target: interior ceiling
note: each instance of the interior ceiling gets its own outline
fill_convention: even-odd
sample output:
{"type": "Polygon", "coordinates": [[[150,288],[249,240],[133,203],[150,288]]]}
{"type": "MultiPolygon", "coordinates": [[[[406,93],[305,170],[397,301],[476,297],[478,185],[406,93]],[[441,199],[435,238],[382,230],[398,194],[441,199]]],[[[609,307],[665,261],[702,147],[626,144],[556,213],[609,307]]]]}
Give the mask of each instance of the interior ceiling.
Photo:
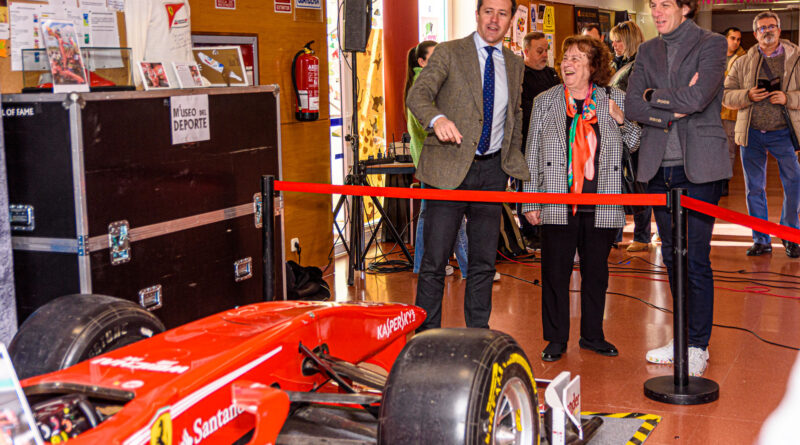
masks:
{"type": "Polygon", "coordinates": [[[778,11],[783,10],[792,9],[796,10],[800,9],[800,1],[796,0],[763,1],[754,2],[751,0],[747,2],[739,2],[736,0],[727,0],[729,1],[726,3],[711,4],[712,10],[726,10],[730,11],[747,10],[759,10],[770,9],[778,11]]]}

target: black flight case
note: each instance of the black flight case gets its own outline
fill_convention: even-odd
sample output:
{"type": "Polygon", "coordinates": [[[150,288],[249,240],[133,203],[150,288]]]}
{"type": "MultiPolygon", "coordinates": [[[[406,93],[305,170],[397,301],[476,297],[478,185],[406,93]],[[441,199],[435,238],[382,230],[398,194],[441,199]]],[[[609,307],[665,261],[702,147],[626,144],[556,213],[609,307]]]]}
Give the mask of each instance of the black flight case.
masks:
{"type": "MultiPolygon", "coordinates": [[[[280,114],[277,85],[233,88],[136,92],[4,95],[2,102],[11,213],[13,258],[19,323],[44,304],[62,295],[77,293],[110,295],[134,301],[151,311],[169,328],[230,308],[263,300],[262,280],[260,176],[267,173],[281,179],[280,114]],[[180,95],[207,95],[211,140],[172,145],[170,98],[180,95]]],[[[275,299],[285,298],[282,201],[275,199],[275,299]]]]}

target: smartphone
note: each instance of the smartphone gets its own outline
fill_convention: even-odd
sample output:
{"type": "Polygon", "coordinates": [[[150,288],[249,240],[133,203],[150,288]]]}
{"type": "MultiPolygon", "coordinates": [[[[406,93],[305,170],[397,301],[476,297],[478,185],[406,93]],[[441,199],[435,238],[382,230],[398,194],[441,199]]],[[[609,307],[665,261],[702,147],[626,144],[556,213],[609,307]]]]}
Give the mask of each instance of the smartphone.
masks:
{"type": "Polygon", "coordinates": [[[780,91],[781,89],[781,83],[780,78],[775,78],[771,80],[767,79],[758,79],[757,84],[758,88],[764,88],[767,92],[780,91]]]}

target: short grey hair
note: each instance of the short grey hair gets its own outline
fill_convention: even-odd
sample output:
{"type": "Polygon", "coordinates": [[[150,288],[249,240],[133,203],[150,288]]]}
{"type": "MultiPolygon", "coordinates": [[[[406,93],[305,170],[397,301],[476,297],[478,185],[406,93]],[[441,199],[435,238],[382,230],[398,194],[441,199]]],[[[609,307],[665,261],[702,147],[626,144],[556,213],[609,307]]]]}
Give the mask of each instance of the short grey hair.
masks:
{"type": "Polygon", "coordinates": [[[780,28],[780,20],[779,16],[775,13],[771,11],[764,11],[756,15],[753,21],[753,33],[757,32],[757,22],[762,19],[769,18],[774,18],[777,23],[777,27],[780,28]]]}

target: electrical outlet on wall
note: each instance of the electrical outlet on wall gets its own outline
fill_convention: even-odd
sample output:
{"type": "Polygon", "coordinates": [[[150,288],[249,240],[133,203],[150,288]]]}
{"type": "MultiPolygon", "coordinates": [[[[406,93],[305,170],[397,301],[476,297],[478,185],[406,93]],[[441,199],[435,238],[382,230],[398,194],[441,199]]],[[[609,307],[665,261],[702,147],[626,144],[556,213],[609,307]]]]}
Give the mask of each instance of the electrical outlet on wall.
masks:
{"type": "Polygon", "coordinates": [[[291,252],[295,252],[297,251],[297,247],[300,245],[299,238],[292,238],[290,242],[290,248],[291,252]]]}

